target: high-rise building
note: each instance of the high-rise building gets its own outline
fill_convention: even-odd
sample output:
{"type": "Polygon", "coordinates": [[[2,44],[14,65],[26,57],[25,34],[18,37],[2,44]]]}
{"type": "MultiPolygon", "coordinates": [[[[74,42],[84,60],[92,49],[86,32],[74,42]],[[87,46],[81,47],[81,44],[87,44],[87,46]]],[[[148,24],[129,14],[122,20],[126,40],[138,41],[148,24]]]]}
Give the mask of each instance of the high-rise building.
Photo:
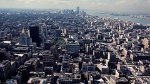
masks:
{"type": "Polygon", "coordinates": [[[80,7],[78,6],[76,11],[77,13],[78,16],[80,12],[80,7]]]}
{"type": "Polygon", "coordinates": [[[67,41],[65,47],[68,53],[79,53],[80,51],[80,46],[78,41],[74,41],[70,40],[71,41],[67,41]]]}
{"type": "Polygon", "coordinates": [[[29,30],[22,29],[19,40],[19,43],[22,45],[30,45],[31,41],[31,39],[29,35],[29,30]]]}
{"type": "Polygon", "coordinates": [[[35,42],[39,48],[39,45],[40,47],[42,40],[41,42],[40,33],[39,26],[37,26],[33,25],[29,27],[30,32],[30,36],[32,40],[32,42],[35,42]]]}
{"type": "Polygon", "coordinates": [[[148,48],[149,46],[149,40],[146,38],[144,38],[142,42],[142,43],[144,46],[144,48],[148,48]]]}
{"type": "Polygon", "coordinates": [[[5,81],[9,75],[11,65],[10,61],[6,60],[1,63],[0,64],[0,79],[1,81],[5,81]]]}
{"type": "Polygon", "coordinates": [[[47,27],[45,23],[41,23],[39,24],[40,26],[40,30],[39,28],[40,34],[40,35],[42,43],[43,43],[47,40],[48,36],[48,32],[47,27]]]}

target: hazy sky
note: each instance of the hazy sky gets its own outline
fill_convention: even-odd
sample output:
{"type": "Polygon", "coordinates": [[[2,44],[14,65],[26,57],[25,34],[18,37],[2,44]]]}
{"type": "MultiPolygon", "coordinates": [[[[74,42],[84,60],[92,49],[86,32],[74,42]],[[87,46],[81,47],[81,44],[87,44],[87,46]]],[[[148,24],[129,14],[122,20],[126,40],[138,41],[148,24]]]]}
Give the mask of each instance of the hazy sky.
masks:
{"type": "Polygon", "coordinates": [[[91,9],[99,11],[113,11],[130,12],[137,12],[146,13],[150,13],[150,0],[0,0],[0,8],[39,8],[37,9],[42,8],[42,9],[44,8],[48,9],[47,8],[51,9],[55,8],[56,9],[63,9],[67,8],[71,9],[76,7],[79,6],[81,7],[79,8],[86,9],[91,9]]]}

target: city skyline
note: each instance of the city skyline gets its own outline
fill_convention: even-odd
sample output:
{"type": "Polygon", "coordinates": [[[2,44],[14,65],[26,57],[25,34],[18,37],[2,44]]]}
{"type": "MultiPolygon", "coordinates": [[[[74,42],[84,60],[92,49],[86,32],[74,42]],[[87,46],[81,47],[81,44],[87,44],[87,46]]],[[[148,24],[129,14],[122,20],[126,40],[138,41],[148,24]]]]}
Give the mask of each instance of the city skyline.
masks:
{"type": "Polygon", "coordinates": [[[93,0],[47,0],[0,0],[0,84],[150,84],[150,19],[149,0],[145,0],[145,3],[141,0],[93,0]]]}
{"type": "Polygon", "coordinates": [[[150,9],[149,4],[150,4],[150,0],[1,0],[0,3],[0,8],[18,8],[35,9],[73,9],[75,7],[79,6],[83,9],[90,10],[101,11],[118,12],[135,13],[148,13],[148,14],[150,13],[150,9]]]}

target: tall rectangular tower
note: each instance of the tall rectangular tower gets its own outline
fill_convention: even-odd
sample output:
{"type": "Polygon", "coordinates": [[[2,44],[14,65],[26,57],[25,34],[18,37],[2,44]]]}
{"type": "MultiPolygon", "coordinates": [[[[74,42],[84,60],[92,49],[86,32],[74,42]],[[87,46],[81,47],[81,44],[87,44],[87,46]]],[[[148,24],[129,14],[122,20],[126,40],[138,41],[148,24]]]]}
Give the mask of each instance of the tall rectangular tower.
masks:
{"type": "Polygon", "coordinates": [[[30,32],[30,36],[32,40],[32,42],[35,42],[39,48],[39,45],[40,47],[42,40],[41,42],[40,33],[39,26],[37,26],[33,25],[29,27],[30,32]]]}
{"type": "Polygon", "coordinates": [[[78,6],[76,12],[78,16],[80,13],[80,7],[78,6]]]}

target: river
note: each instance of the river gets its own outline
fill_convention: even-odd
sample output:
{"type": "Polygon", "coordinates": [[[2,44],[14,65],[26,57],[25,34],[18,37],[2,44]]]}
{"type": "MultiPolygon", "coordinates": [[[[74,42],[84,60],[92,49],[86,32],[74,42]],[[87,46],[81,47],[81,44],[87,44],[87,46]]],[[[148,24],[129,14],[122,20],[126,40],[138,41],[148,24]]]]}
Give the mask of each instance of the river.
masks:
{"type": "Polygon", "coordinates": [[[118,19],[126,21],[129,21],[142,24],[145,25],[150,24],[150,19],[138,18],[133,17],[129,16],[118,15],[114,15],[106,13],[107,14],[103,13],[97,13],[99,12],[95,13],[97,12],[92,12],[89,14],[98,16],[103,17],[108,17],[114,19],[118,18],[118,19]]]}

